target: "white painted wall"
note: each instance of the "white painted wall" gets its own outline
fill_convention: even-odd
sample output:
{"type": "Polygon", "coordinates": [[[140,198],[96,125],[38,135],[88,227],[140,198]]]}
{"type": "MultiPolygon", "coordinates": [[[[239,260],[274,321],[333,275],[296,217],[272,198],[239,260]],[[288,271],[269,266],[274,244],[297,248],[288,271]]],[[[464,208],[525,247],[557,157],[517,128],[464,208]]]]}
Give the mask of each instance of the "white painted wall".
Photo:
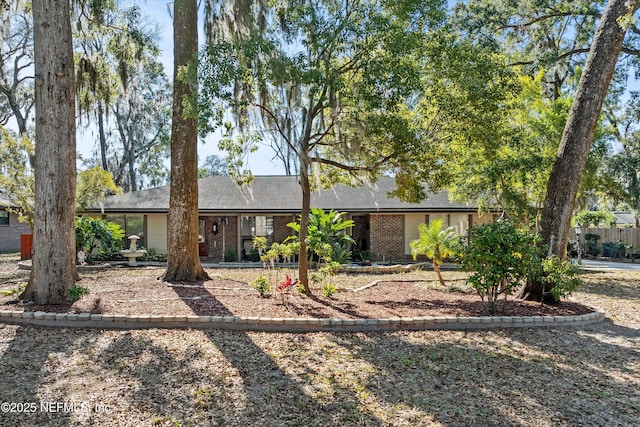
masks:
{"type": "Polygon", "coordinates": [[[155,249],[161,253],[166,253],[168,245],[168,216],[165,214],[147,214],[147,249],[155,249]]]}
{"type": "Polygon", "coordinates": [[[405,254],[410,255],[411,251],[410,242],[419,238],[418,225],[426,222],[426,214],[405,214],[405,234],[404,238],[405,246],[405,254]]]}
{"type": "Polygon", "coordinates": [[[472,221],[474,226],[494,222],[494,214],[492,213],[486,213],[481,216],[479,214],[475,213],[474,212],[472,221]]]}

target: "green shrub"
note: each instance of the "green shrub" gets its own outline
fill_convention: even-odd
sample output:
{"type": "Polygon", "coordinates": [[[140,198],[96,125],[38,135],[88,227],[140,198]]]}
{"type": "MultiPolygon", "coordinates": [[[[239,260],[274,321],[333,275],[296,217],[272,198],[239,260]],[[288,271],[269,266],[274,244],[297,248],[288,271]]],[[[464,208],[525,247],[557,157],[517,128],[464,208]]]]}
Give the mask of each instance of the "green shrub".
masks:
{"type": "Polygon", "coordinates": [[[601,237],[597,234],[591,233],[586,233],[584,236],[584,243],[582,244],[583,248],[583,253],[593,256],[597,256],[600,255],[600,248],[599,241],[601,237]]]}
{"type": "Polygon", "coordinates": [[[336,275],[339,271],[341,267],[341,264],[337,262],[333,261],[325,265],[319,269],[319,273],[324,276],[332,276],[336,275]]]}
{"type": "Polygon", "coordinates": [[[267,298],[271,296],[272,287],[267,277],[263,275],[259,275],[251,284],[252,287],[257,290],[261,298],[267,298]]]}
{"type": "Polygon", "coordinates": [[[227,250],[224,255],[224,261],[227,262],[234,262],[237,260],[236,256],[236,252],[233,250],[227,250]]]}
{"type": "Polygon", "coordinates": [[[324,276],[323,274],[314,272],[315,273],[311,273],[310,278],[311,283],[315,284],[319,284],[320,283],[324,280],[324,276]]]}
{"type": "MultiPolygon", "coordinates": [[[[306,240],[310,254],[314,254],[320,259],[329,259],[345,263],[350,261],[352,252],[347,249],[356,243],[347,232],[351,228],[356,224],[353,220],[345,219],[347,212],[338,212],[331,210],[327,212],[319,208],[311,208],[309,220],[306,240]]],[[[300,230],[300,221],[287,224],[287,226],[299,234],[300,230]]],[[[297,236],[291,236],[286,240],[297,239],[297,236]]]]}
{"type": "Polygon", "coordinates": [[[260,260],[260,255],[258,250],[256,249],[252,249],[247,256],[248,261],[253,262],[259,262],[260,260]]]}
{"type": "Polygon", "coordinates": [[[625,258],[626,246],[623,242],[606,242],[602,244],[602,253],[604,257],[617,258],[625,258]]]}
{"type": "Polygon", "coordinates": [[[91,258],[91,261],[121,261],[125,259],[120,252],[121,249],[115,248],[109,248],[101,250],[98,254],[94,254],[91,258]]]}
{"type": "Polygon", "coordinates": [[[89,294],[90,293],[88,288],[77,285],[75,285],[67,289],[67,293],[69,297],[69,299],[73,302],[77,301],[84,296],[89,294]]]}
{"type": "Polygon", "coordinates": [[[258,252],[259,257],[263,257],[261,256],[266,252],[268,244],[267,238],[264,236],[253,236],[253,248],[257,250],[258,252]]]}
{"type": "Polygon", "coordinates": [[[333,248],[333,252],[331,256],[332,261],[336,262],[339,264],[346,264],[351,262],[352,256],[352,251],[347,248],[347,247],[343,245],[338,243],[334,243],[333,248]]]}
{"type": "MultiPolygon", "coordinates": [[[[147,249],[145,254],[141,257],[141,261],[164,262],[168,261],[167,260],[167,254],[158,252],[155,248],[150,248],[152,249],[147,249]]],[[[144,248],[139,248],[142,249],[144,248]]]]}
{"type": "Polygon", "coordinates": [[[125,234],[119,225],[99,218],[95,218],[84,215],[81,217],[76,217],[75,222],[76,244],[76,252],[81,250],[85,252],[88,261],[94,259],[94,251],[98,249],[108,252],[113,252],[121,250],[124,246],[123,239],[125,234]]]}
{"type": "Polygon", "coordinates": [[[289,242],[291,243],[282,244],[282,255],[284,259],[284,262],[289,263],[294,262],[297,254],[299,253],[300,247],[300,242],[289,242]]]}
{"type": "Polygon", "coordinates": [[[577,271],[569,262],[563,261],[555,255],[542,260],[542,268],[543,272],[541,281],[550,287],[550,292],[554,300],[558,301],[563,297],[569,296],[576,288],[582,284],[581,279],[577,277],[577,271]]]}
{"type": "Polygon", "coordinates": [[[359,250],[355,252],[362,263],[363,263],[367,261],[371,261],[373,257],[372,252],[369,250],[359,250]]]}
{"type": "Polygon", "coordinates": [[[539,270],[540,263],[538,254],[537,237],[525,230],[516,229],[511,221],[501,221],[470,228],[470,243],[464,250],[460,258],[463,269],[472,273],[468,280],[486,305],[489,312],[493,315],[497,310],[497,299],[502,295],[506,296],[512,294],[515,290],[531,272],[539,270]]]}
{"type": "Polygon", "coordinates": [[[334,294],[336,292],[336,288],[334,284],[330,283],[324,283],[322,289],[323,295],[328,298],[331,298],[334,294]]]}

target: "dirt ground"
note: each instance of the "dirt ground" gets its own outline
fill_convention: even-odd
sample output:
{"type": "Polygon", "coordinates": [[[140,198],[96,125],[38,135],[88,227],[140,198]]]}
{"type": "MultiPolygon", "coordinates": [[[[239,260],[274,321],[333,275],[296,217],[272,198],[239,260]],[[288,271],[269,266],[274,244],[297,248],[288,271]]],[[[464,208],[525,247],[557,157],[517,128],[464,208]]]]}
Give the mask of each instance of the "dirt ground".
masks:
{"type": "MultiPolygon", "coordinates": [[[[607,318],[604,322],[580,328],[372,333],[310,333],[300,334],[158,329],[123,331],[29,327],[0,324],[0,426],[470,426],[638,426],[640,406],[640,273],[609,272],[584,274],[585,285],[574,294],[575,302],[604,308],[607,318]]],[[[154,286],[178,308],[195,311],[213,309],[212,299],[222,301],[223,288],[236,288],[257,312],[259,304],[270,304],[278,310],[309,310],[293,294],[286,309],[277,298],[261,299],[246,284],[257,272],[210,270],[217,277],[198,288],[175,287],[156,282],[151,269],[90,273],[80,283],[92,292],[67,310],[126,310],[128,305],[114,301],[148,300],[137,303],[149,313],[163,305],[136,288],[154,286]],[[114,283],[114,289],[98,297],[97,285],[102,279],[114,283]]],[[[363,292],[362,296],[378,287],[391,303],[385,303],[373,294],[362,298],[378,310],[399,310],[398,297],[410,288],[412,295],[431,295],[412,302],[414,309],[427,310],[433,288],[439,288],[430,273],[420,272],[418,277],[337,277],[335,283],[339,290],[332,299],[321,297],[321,291],[313,292],[321,302],[313,310],[340,309],[343,316],[365,315],[362,303],[345,306],[358,292],[347,291],[383,279],[363,292]]],[[[0,287],[26,280],[24,273],[15,271],[15,260],[0,257],[0,287]]],[[[445,278],[451,282],[450,294],[465,294],[464,277],[445,271],[445,278]]],[[[452,310],[464,305],[450,301],[435,306],[452,310]]],[[[225,310],[240,310],[224,300],[225,310]]]]}
{"type": "MultiPolygon", "coordinates": [[[[260,317],[375,318],[432,316],[482,316],[488,314],[487,307],[474,290],[465,284],[466,273],[446,272],[447,288],[440,286],[433,271],[417,271],[406,273],[377,275],[355,274],[340,274],[329,279],[337,291],[331,296],[323,295],[322,283],[316,283],[310,296],[295,290],[283,295],[274,289],[263,299],[250,284],[258,275],[266,275],[275,288],[288,275],[294,277],[297,272],[289,270],[237,269],[208,269],[211,280],[195,283],[167,283],[156,280],[164,272],[160,267],[114,268],[83,272],[79,285],[88,289],[90,293],[73,304],[57,306],[46,306],[10,304],[15,301],[15,295],[0,296],[0,305],[15,310],[103,314],[198,315],[222,316],[227,315],[260,317]]],[[[518,316],[547,316],[584,314],[593,310],[575,301],[564,300],[559,305],[543,305],[510,297],[500,301],[498,314],[518,316]]],[[[17,271],[0,285],[0,291],[15,289],[26,280],[27,272],[17,271]]]]}

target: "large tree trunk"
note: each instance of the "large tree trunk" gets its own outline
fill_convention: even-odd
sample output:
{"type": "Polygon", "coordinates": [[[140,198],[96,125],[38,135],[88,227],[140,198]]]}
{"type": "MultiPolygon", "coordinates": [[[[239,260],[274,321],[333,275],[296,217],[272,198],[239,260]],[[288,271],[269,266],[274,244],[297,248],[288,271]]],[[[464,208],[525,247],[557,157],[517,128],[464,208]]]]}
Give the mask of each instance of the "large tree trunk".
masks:
{"type": "Polygon", "coordinates": [[[75,262],[75,242],[74,219],[75,214],[76,158],[74,66],[70,20],[70,5],[68,0],[41,0],[33,2],[35,70],[35,116],[36,120],[35,169],[35,207],[33,263],[33,271],[28,285],[23,294],[23,298],[32,300],[38,304],[59,304],[67,301],[67,290],[78,279],[75,262]]]}
{"type": "MultiPolygon", "coordinates": [[[[551,172],[541,217],[541,232],[544,244],[548,245],[549,252],[565,260],[571,219],[577,194],[599,116],[615,67],[626,31],[626,27],[621,27],[618,22],[623,16],[632,14],[637,6],[638,0],[610,0],[596,32],[563,134],[558,153],[551,172]]],[[[524,292],[530,299],[541,301],[545,295],[543,285],[538,283],[527,286],[524,292]]]]}
{"type": "Polygon", "coordinates": [[[197,18],[197,0],[176,0],[174,4],[174,78],[171,147],[171,170],[170,201],[167,269],[162,277],[166,281],[194,281],[210,279],[200,263],[198,248],[198,187],[197,164],[197,118],[184,116],[183,103],[186,97],[193,96],[195,92],[191,85],[178,80],[179,68],[185,66],[197,66],[195,61],[198,47],[197,18]]]}

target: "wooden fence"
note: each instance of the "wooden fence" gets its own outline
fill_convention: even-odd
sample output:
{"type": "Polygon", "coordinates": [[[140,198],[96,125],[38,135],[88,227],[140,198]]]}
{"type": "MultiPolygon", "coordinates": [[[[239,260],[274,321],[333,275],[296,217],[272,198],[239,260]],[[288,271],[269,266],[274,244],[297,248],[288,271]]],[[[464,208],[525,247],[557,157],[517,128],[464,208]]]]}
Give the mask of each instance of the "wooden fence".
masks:
{"type": "MultiPolygon", "coordinates": [[[[584,236],[587,234],[596,234],[600,236],[599,244],[611,242],[621,242],[627,245],[631,245],[636,249],[640,249],[640,228],[583,228],[581,239],[584,243],[584,236]]],[[[575,230],[571,228],[569,239],[575,241],[576,237],[575,230]]]]}

